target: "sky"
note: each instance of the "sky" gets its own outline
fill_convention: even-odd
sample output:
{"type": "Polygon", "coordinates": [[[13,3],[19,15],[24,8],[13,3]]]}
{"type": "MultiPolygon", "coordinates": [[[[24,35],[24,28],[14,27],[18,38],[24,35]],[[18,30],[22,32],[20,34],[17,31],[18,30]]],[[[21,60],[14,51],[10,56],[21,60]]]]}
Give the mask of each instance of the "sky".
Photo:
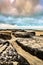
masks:
{"type": "Polygon", "coordinates": [[[13,15],[11,14],[16,15],[29,15],[33,14],[37,12],[41,12],[39,11],[43,10],[43,0],[0,0],[0,12],[5,14],[9,14],[13,15]]]}
{"type": "Polygon", "coordinates": [[[40,0],[40,4],[43,5],[43,0],[40,0]]]}

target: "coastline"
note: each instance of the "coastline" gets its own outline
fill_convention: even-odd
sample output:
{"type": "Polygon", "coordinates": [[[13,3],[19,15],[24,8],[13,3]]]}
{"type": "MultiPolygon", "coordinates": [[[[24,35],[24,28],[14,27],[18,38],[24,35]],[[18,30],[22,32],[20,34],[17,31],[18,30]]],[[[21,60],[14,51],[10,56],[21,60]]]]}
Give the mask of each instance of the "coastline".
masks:
{"type": "Polygon", "coordinates": [[[0,24],[0,29],[3,29],[1,30],[6,29],[23,29],[24,30],[26,29],[29,30],[27,29],[32,30],[36,30],[43,31],[43,26],[20,26],[7,24],[0,24]]]}
{"type": "MultiPolygon", "coordinates": [[[[39,40],[40,40],[40,38],[42,39],[43,38],[43,30],[41,31],[40,30],[32,30],[31,29],[29,30],[29,29],[25,29],[25,30],[24,29],[0,29],[0,36],[2,33],[4,36],[1,36],[1,38],[0,39],[2,39],[3,40],[4,39],[4,41],[9,41],[13,45],[13,48],[15,48],[16,50],[22,57],[25,58],[28,62],[31,65],[35,65],[36,64],[36,65],[43,65],[43,60],[42,60],[43,59],[43,56],[42,59],[39,58],[36,55],[35,56],[23,49],[22,47],[17,44],[16,40],[18,40],[19,39],[20,40],[21,39],[21,40],[25,40],[24,43],[25,44],[25,41],[27,42],[29,39],[32,39],[32,37],[29,38],[25,38],[28,37],[28,35],[33,35],[31,33],[36,33],[34,34],[34,37],[36,37],[37,40],[37,35],[39,40]],[[41,37],[40,35],[42,35],[41,37]],[[29,33],[29,34],[26,34],[29,33]],[[10,40],[9,37],[10,37],[10,40]],[[36,34],[38,34],[36,35],[36,34]],[[6,35],[8,35],[6,36],[6,35]],[[7,36],[9,36],[7,37],[7,36]],[[25,37],[25,36],[27,36],[25,37]],[[21,37],[23,37],[21,38],[21,37]],[[11,37],[10,36],[11,36],[11,37]],[[16,37],[17,36],[17,37],[16,37]],[[24,38],[23,38],[24,37],[24,38]],[[28,39],[28,40],[27,40],[28,39]],[[27,41],[26,40],[27,40],[27,41]]],[[[1,51],[3,49],[4,46],[2,47],[1,51]]],[[[31,49],[30,49],[30,52],[34,53],[31,51],[31,49]]],[[[13,61],[14,64],[13,65],[16,65],[13,61]]],[[[41,43],[43,47],[43,44],[41,43]]],[[[42,49],[42,52],[43,52],[43,49],[42,49]]],[[[19,41],[22,42],[22,41],[19,41]]],[[[26,44],[26,45],[28,45],[26,44]]],[[[36,47],[38,47],[36,46],[36,47]]],[[[34,41],[33,42],[34,42],[34,41]]],[[[30,42],[31,43],[31,42],[30,42]]],[[[36,43],[37,44],[37,43],[36,43]]],[[[5,45],[6,45],[6,44],[5,45]]],[[[31,46],[31,45],[30,45],[31,46]]],[[[26,48],[26,47],[25,48],[26,48]]],[[[28,48],[27,48],[28,49],[28,48]]],[[[5,50],[6,51],[6,50],[5,50]]],[[[6,65],[6,64],[5,65],[6,65]]]]}

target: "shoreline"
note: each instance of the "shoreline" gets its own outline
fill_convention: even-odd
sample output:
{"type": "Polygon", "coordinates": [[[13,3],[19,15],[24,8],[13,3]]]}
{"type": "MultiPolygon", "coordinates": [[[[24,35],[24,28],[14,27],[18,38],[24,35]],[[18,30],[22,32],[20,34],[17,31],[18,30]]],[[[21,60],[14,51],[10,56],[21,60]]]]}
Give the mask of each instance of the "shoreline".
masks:
{"type": "MultiPolygon", "coordinates": [[[[27,30],[26,28],[24,31],[23,29],[2,29],[0,30],[0,40],[2,40],[3,43],[3,39],[6,42],[6,41],[9,41],[11,45],[13,45],[13,48],[15,48],[16,50],[22,57],[26,59],[30,65],[35,65],[36,64],[36,65],[43,65],[43,60],[40,59],[40,58],[37,57],[36,55],[35,56],[30,53],[30,52],[34,53],[31,51],[31,49],[30,49],[30,52],[27,52],[26,50],[23,49],[24,47],[23,48],[17,44],[16,40],[18,41],[18,40],[21,40],[19,42],[22,42],[24,45],[27,45],[28,43],[29,42],[30,45],[30,47],[32,43],[31,43],[32,40],[34,44],[34,39],[32,37],[36,37],[36,41],[37,43],[36,43],[32,46],[35,47],[34,45],[36,45],[36,48],[38,46],[39,49],[39,45],[37,45],[38,43],[42,45],[40,47],[43,46],[43,44],[42,43],[39,43],[40,39],[43,41],[43,31],[31,30],[31,29],[30,30],[29,29],[27,30]],[[40,35],[42,35],[41,37],[40,35]],[[38,41],[37,39],[39,39],[38,41]],[[33,33],[33,36],[32,36],[33,33]],[[37,36],[39,36],[37,37],[37,36]],[[37,34],[37,35],[36,35],[37,34]],[[22,41],[23,40],[23,41],[22,41]],[[30,41],[30,42],[29,41],[30,41]]],[[[3,50],[3,48],[7,47],[8,48],[6,45],[6,44],[4,46],[0,47],[0,50],[3,50]]],[[[43,52],[43,49],[40,50],[43,52]]],[[[35,51],[35,55],[37,52],[35,51]]],[[[42,55],[42,59],[43,59],[43,55],[42,55]]],[[[26,49],[29,49],[25,47],[26,49]]],[[[13,64],[13,65],[16,65],[16,64],[13,64]]],[[[31,47],[32,48],[32,47],[31,47]]],[[[5,50],[6,51],[6,50],[5,50]]],[[[3,52],[4,53],[4,52],[3,52]]],[[[38,52],[39,53],[39,52],[38,52]]],[[[40,55],[39,55],[40,56],[40,55]]],[[[6,64],[5,64],[6,65],[6,64]]]]}
{"type": "Polygon", "coordinates": [[[28,32],[28,30],[32,31],[36,31],[43,32],[43,30],[31,29],[20,29],[14,28],[16,29],[0,29],[0,31],[4,30],[3,31],[9,30],[7,31],[19,30],[27,30],[28,32]]]}
{"type": "Polygon", "coordinates": [[[13,29],[21,29],[26,30],[24,29],[29,30],[39,30],[43,31],[43,26],[21,26],[9,24],[6,23],[4,24],[1,23],[0,26],[0,30],[3,29],[1,30],[5,29],[4,30],[8,29],[12,30],[13,29]]]}

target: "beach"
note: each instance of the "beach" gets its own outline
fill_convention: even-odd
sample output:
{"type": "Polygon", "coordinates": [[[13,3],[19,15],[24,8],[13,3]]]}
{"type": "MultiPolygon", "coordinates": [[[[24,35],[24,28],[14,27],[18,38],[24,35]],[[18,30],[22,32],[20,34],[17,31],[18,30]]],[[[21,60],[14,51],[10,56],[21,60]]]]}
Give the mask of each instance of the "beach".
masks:
{"type": "MultiPolygon", "coordinates": [[[[25,58],[25,60],[27,60],[28,63],[29,63],[29,64],[25,64],[25,65],[29,65],[30,64],[30,65],[43,65],[43,31],[40,31],[40,30],[21,30],[21,29],[12,29],[12,30],[7,30],[7,29],[6,30],[0,30],[0,40],[8,41],[10,44],[13,45],[13,48],[15,48],[18,54],[20,54],[22,57],[25,58]],[[33,47],[31,46],[31,44],[33,44],[34,43],[33,47]],[[35,49],[33,54],[33,49],[35,49]],[[27,43],[30,44],[30,45],[27,45],[27,43]],[[40,55],[41,52],[42,56],[40,55]],[[18,41],[20,42],[18,43],[18,41]],[[37,51],[36,49],[38,49],[37,51]],[[34,42],[32,43],[32,42],[34,42]],[[38,44],[40,44],[38,45],[38,44]],[[34,39],[35,39],[35,40],[34,39]],[[41,41],[40,41],[41,40],[41,41]],[[36,46],[35,46],[36,45],[36,46]],[[40,46],[39,46],[40,45],[40,46]],[[38,53],[39,53],[39,54],[38,53]],[[38,55],[39,55],[39,56],[38,55]]],[[[0,44],[0,54],[2,52],[2,54],[6,51],[7,48],[6,47],[8,47],[8,46],[6,46],[6,42],[5,45],[1,46],[1,44],[0,44]],[[2,52],[3,49],[4,51],[2,52]],[[6,49],[5,49],[6,48],[6,49]],[[5,50],[4,49],[5,49],[5,50]]],[[[18,62],[17,61],[12,61],[13,65],[17,65],[18,62]]],[[[9,62],[8,65],[12,65],[9,62]]],[[[0,60],[0,63],[1,63],[1,60],[0,60]]],[[[3,64],[3,62],[2,63],[3,64]]],[[[7,65],[5,64],[5,65],[7,65]]],[[[10,46],[9,46],[10,47],[10,46]]],[[[12,47],[11,47],[12,48],[12,47]]],[[[12,53],[13,54],[13,53],[12,53]]],[[[7,62],[7,61],[6,62],[7,62]]],[[[10,61],[9,61],[10,62],[10,61]]],[[[22,61],[21,61],[22,62],[22,61]]],[[[24,62],[25,63],[25,62],[24,62]]],[[[18,64],[19,65],[19,64],[18,64]]]]}
{"type": "Polygon", "coordinates": [[[0,65],[43,65],[43,0],[0,0],[0,65]]]}

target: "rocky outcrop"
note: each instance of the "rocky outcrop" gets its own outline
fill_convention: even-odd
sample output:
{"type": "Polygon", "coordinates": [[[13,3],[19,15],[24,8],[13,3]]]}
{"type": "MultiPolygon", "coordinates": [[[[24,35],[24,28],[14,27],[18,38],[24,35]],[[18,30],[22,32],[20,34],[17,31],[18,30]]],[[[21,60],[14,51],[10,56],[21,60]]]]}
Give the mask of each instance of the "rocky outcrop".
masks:
{"type": "Polygon", "coordinates": [[[35,32],[15,32],[12,34],[16,37],[27,38],[32,38],[30,37],[35,36],[35,32]]]}
{"type": "Polygon", "coordinates": [[[27,32],[25,30],[19,29],[14,29],[13,31],[12,29],[12,33],[17,32],[27,32]]]}
{"type": "Polygon", "coordinates": [[[0,36],[0,38],[6,40],[10,40],[12,38],[10,34],[5,34],[1,33],[0,36]]]}
{"type": "MultiPolygon", "coordinates": [[[[0,65],[13,65],[13,61],[14,62],[18,62],[18,64],[17,65],[30,65],[27,61],[27,60],[17,53],[16,49],[14,48],[12,44],[11,45],[9,41],[6,42],[2,44],[4,44],[4,45],[0,47],[0,48],[2,51],[0,53],[0,65]],[[1,49],[2,47],[3,49],[4,50],[1,49]]],[[[1,43],[0,45],[2,45],[1,43]]],[[[14,64],[15,65],[17,64],[14,64]]]]}
{"type": "Polygon", "coordinates": [[[20,39],[20,38],[16,40],[17,44],[19,45],[25,50],[29,52],[33,55],[34,55],[43,60],[43,38],[41,37],[33,37],[35,38],[23,39],[24,38],[20,39]]]}

